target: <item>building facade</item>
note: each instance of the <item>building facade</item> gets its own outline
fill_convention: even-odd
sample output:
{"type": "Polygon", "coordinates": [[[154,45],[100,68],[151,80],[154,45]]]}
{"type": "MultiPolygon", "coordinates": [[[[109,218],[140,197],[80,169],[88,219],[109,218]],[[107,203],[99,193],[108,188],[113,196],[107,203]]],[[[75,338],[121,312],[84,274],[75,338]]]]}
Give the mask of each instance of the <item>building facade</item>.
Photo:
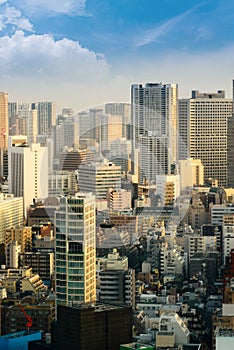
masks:
{"type": "Polygon", "coordinates": [[[77,193],[71,197],[61,197],[60,202],[60,208],[55,213],[56,239],[56,246],[55,250],[56,254],[55,262],[56,296],[56,303],[66,303],[78,301],[83,302],[93,302],[96,298],[96,272],[95,249],[96,245],[95,226],[95,201],[94,196],[90,193],[77,193]]]}
{"type": "Polygon", "coordinates": [[[113,188],[117,190],[121,188],[121,167],[114,164],[110,162],[97,163],[93,163],[87,164],[88,165],[83,164],[79,167],[78,176],[78,185],[81,192],[92,192],[96,197],[96,199],[106,199],[107,192],[109,188],[113,188]]]}
{"type": "Polygon", "coordinates": [[[9,195],[0,194],[0,243],[4,243],[5,241],[5,233],[7,228],[19,225],[19,226],[23,224],[24,215],[23,212],[23,198],[21,197],[15,197],[12,195],[7,194],[9,195]]]}
{"type": "Polygon", "coordinates": [[[225,99],[224,91],[219,91],[216,93],[200,93],[197,91],[192,91],[192,98],[179,100],[179,110],[178,114],[179,120],[179,159],[184,159],[191,157],[194,159],[200,159],[204,167],[204,180],[208,180],[210,178],[217,179],[220,186],[227,186],[227,126],[228,118],[232,116],[233,103],[231,99],[225,99]]]}
{"type": "MultiPolygon", "coordinates": [[[[132,118],[133,162],[135,162],[134,157],[134,149],[139,148],[140,136],[149,136],[149,134],[156,136],[167,138],[167,145],[170,159],[169,163],[174,163],[177,158],[177,114],[178,92],[178,88],[176,84],[148,83],[144,85],[138,84],[131,85],[132,118]]],[[[170,174],[170,169],[168,171],[170,174]]]]}
{"type": "Polygon", "coordinates": [[[47,147],[43,147],[39,144],[33,144],[29,147],[27,144],[27,136],[12,136],[9,138],[8,157],[8,170],[9,192],[14,194],[15,196],[24,198],[24,205],[25,217],[27,214],[27,210],[35,198],[44,199],[48,197],[48,151],[47,147]]]}

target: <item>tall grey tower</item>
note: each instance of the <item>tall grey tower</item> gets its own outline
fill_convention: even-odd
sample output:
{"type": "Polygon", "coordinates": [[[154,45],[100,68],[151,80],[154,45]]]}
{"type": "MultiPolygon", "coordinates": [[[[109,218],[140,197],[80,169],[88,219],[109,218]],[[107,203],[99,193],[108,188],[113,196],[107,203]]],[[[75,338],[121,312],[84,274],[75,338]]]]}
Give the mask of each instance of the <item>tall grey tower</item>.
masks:
{"type": "Polygon", "coordinates": [[[38,119],[38,133],[41,134],[47,134],[51,127],[55,125],[55,115],[54,104],[55,103],[46,101],[44,102],[39,102],[37,103],[38,119]]]}
{"type": "MultiPolygon", "coordinates": [[[[155,144],[160,143],[163,138],[164,142],[163,148],[166,145],[167,152],[165,154],[168,164],[166,173],[170,173],[170,165],[177,161],[177,112],[178,90],[177,84],[148,83],[144,85],[138,84],[132,85],[131,90],[132,118],[133,161],[135,164],[136,160],[134,157],[134,152],[136,148],[139,148],[143,140],[146,145],[146,138],[150,136],[150,139],[155,138],[155,144]]],[[[165,170],[165,166],[161,167],[159,163],[156,168],[160,169],[162,174],[165,170]]],[[[147,169],[142,169],[143,172],[148,173],[147,169]]],[[[144,166],[142,163],[140,167],[144,166]]],[[[148,162],[144,162],[145,165],[148,162]]],[[[165,165],[165,160],[163,162],[165,165]]]]}

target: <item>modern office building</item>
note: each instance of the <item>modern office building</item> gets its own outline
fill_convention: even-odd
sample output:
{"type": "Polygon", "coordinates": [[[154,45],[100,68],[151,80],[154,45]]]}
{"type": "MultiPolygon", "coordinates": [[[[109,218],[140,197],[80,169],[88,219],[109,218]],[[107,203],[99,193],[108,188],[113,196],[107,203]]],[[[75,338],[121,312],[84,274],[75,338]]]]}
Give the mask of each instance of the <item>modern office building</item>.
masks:
{"type": "Polygon", "coordinates": [[[220,186],[227,186],[227,126],[228,118],[232,116],[233,103],[231,99],[225,99],[225,95],[224,91],[219,91],[216,93],[200,93],[197,91],[192,91],[192,98],[179,100],[179,110],[178,114],[179,128],[179,159],[186,159],[191,156],[194,159],[200,159],[204,167],[204,180],[208,180],[210,178],[217,179],[220,186]]]}
{"type": "Polygon", "coordinates": [[[5,233],[7,228],[19,225],[19,226],[23,224],[24,215],[23,212],[23,198],[21,197],[14,197],[13,195],[7,194],[5,195],[1,193],[0,196],[0,243],[4,243],[5,241],[5,233]]]}
{"type": "Polygon", "coordinates": [[[154,135],[149,133],[145,136],[140,136],[139,143],[140,141],[139,164],[139,171],[138,175],[140,184],[145,183],[146,180],[149,183],[155,183],[158,175],[162,175],[170,173],[170,157],[168,145],[168,138],[165,136],[154,135]]]}
{"type": "MultiPolygon", "coordinates": [[[[138,84],[132,85],[131,90],[132,118],[133,159],[134,163],[134,149],[139,148],[140,136],[147,136],[152,135],[167,138],[168,157],[170,158],[169,163],[174,163],[177,159],[177,112],[178,88],[176,84],[148,83],[144,85],[138,84]]],[[[170,167],[167,173],[170,173],[170,167]]]]}
{"type": "Polygon", "coordinates": [[[55,126],[55,107],[53,102],[43,101],[45,102],[38,102],[37,104],[33,104],[36,109],[37,109],[38,117],[38,133],[41,134],[47,134],[49,130],[50,130],[52,126],[55,126]]]}
{"type": "Polygon", "coordinates": [[[127,138],[129,138],[131,119],[131,104],[127,103],[108,103],[106,104],[105,105],[105,114],[109,114],[117,116],[122,116],[122,137],[129,139],[127,138]]]}
{"type": "Polygon", "coordinates": [[[87,165],[83,164],[80,165],[78,173],[78,185],[81,192],[92,192],[96,197],[96,199],[106,199],[107,192],[110,187],[117,190],[121,188],[121,167],[114,164],[106,161],[107,162],[103,162],[97,163],[93,162],[87,165]]]}
{"type": "Polygon", "coordinates": [[[234,116],[233,116],[229,118],[228,117],[227,132],[227,187],[229,187],[234,188],[234,116]]]}
{"type": "Polygon", "coordinates": [[[77,301],[86,303],[95,301],[96,297],[96,270],[95,249],[96,245],[95,224],[95,197],[90,193],[77,193],[71,197],[60,197],[60,207],[55,213],[56,238],[55,242],[56,246],[55,270],[56,288],[56,304],[64,303],[68,304],[77,301]]]}
{"type": "Polygon", "coordinates": [[[24,198],[24,205],[25,217],[27,214],[27,210],[33,203],[33,199],[44,199],[48,197],[48,151],[47,147],[44,147],[39,144],[33,144],[29,147],[27,144],[27,137],[19,135],[20,136],[12,136],[9,138],[8,157],[8,170],[9,192],[14,194],[15,196],[24,198]]]}

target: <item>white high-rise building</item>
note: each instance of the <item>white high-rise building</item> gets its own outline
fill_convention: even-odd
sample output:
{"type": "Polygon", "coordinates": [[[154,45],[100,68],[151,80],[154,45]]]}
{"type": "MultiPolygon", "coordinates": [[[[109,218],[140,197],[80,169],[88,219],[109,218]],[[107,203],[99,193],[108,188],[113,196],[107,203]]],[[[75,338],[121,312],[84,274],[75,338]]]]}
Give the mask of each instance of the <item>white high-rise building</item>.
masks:
{"type": "Polygon", "coordinates": [[[27,212],[27,208],[32,204],[34,199],[44,199],[48,197],[48,152],[47,147],[43,147],[39,144],[32,143],[30,147],[27,144],[27,137],[19,135],[9,137],[8,154],[8,172],[9,192],[14,194],[15,196],[24,198],[24,205],[25,217],[27,212]]]}
{"type": "MultiPolygon", "coordinates": [[[[148,83],[144,85],[132,85],[131,92],[132,114],[132,127],[133,153],[135,148],[139,148],[140,138],[142,136],[146,137],[150,136],[167,137],[167,146],[168,150],[169,164],[174,163],[177,159],[177,112],[178,88],[176,84],[148,83]]],[[[167,174],[171,173],[169,168],[167,174]]],[[[133,157],[133,163],[134,161],[134,155],[133,157]]]]}
{"type": "Polygon", "coordinates": [[[179,159],[186,159],[191,156],[194,159],[200,159],[204,167],[204,180],[208,180],[210,178],[217,179],[220,186],[226,186],[227,182],[227,124],[228,118],[232,116],[233,102],[231,99],[225,99],[225,95],[224,91],[219,91],[216,93],[200,93],[197,91],[192,91],[192,98],[179,100],[178,124],[179,126],[179,159]]]}
{"type": "Polygon", "coordinates": [[[71,197],[60,197],[60,207],[55,213],[56,239],[56,266],[55,270],[56,288],[56,303],[70,303],[79,301],[84,303],[96,301],[96,253],[95,210],[95,197],[90,193],[77,193],[71,197]]]}
{"type": "Polygon", "coordinates": [[[97,163],[93,162],[89,164],[81,164],[78,171],[78,185],[81,192],[92,192],[96,197],[96,199],[106,199],[107,192],[110,187],[117,190],[121,188],[121,166],[117,166],[111,162],[103,162],[97,163]]]}

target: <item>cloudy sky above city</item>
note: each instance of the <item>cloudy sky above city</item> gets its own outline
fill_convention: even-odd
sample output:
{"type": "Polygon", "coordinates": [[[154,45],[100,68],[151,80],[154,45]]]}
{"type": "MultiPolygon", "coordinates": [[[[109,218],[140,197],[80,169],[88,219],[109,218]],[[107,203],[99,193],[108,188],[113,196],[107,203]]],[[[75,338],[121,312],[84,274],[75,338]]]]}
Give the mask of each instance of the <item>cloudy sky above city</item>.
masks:
{"type": "Polygon", "coordinates": [[[212,91],[223,89],[227,91],[226,96],[231,97],[231,82],[234,75],[234,2],[230,0],[209,0],[205,1],[189,0],[117,0],[0,0],[0,57],[1,91],[9,92],[9,100],[29,101],[52,100],[56,102],[58,111],[63,107],[72,107],[76,111],[108,102],[128,102],[130,98],[130,84],[135,83],[156,82],[179,83],[179,97],[190,97],[191,90],[212,91]]]}

